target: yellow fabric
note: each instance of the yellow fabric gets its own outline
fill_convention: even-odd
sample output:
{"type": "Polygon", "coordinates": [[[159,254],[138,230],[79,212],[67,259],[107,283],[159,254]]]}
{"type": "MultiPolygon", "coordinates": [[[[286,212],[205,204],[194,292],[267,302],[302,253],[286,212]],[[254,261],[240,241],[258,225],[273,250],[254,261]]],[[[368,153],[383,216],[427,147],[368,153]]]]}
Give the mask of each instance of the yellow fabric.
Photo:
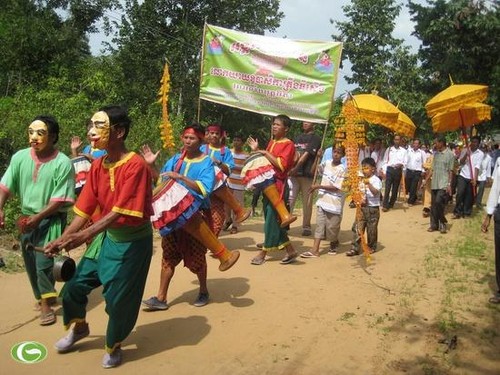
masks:
{"type": "Polygon", "coordinates": [[[482,102],[487,99],[488,91],[488,86],[483,85],[465,84],[459,84],[455,85],[453,84],[441,92],[440,92],[427,102],[425,106],[428,116],[432,117],[438,114],[457,110],[467,104],[478,102],[482,102]]]}
{"type": "Polygon", "coordinates": [[[433,131],[439,133],[439,132],[452,131],[465,127],[469,127],[491,119],[491,107],[488,105],[480,103],[472,103],[474,104],[465,105],[456,110],[436,114],[432,119],[432,123],[433,131]]]}

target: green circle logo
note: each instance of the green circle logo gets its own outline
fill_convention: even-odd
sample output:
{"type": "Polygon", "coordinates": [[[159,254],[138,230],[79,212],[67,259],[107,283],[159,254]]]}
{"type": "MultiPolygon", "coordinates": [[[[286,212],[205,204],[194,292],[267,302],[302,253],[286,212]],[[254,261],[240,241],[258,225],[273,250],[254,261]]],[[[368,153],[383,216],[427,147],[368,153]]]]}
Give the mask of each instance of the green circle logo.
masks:
{"type": "Polygon", "coordinates": [[[44,360],[47,356],[47,351],[46,347],[42,344],[34,341],[26,341],[14,345],[11,349],[11,355],[13,359],[21,363],[28,364],[33,364],[38,363],[44,360]]]}

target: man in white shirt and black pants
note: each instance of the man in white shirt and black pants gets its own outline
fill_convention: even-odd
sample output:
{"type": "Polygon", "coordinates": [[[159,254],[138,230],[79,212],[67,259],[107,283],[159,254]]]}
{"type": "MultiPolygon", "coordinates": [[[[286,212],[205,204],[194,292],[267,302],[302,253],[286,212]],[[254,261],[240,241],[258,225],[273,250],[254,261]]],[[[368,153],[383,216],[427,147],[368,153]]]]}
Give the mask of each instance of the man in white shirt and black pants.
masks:
{"type": "Polygon", "coordinates": [[[497,289],[493,296],[489,300],[490,303],[495,304],[500,304],[500,159],[497,159],[492,177],[493,179],[493,184],[490,191],[486,207],[486,216],[483,221],[481,229],[484,233],[487,232],[492,216],[494,217],[494,234],[495,256],[495,269],[497,289]]]}
{"type": "Polygon", "coordinates": [[[457,177],[456,198],[456,202],[452,218],[454,219],[458,219],[462,217],[471,215],[475,196],[475,191],[480,168],[485,154],[479,149],[480,137],[476,136],[471,137],[470,150],[466,149],[462,150],[459,160],[461,166],[459,174],[457,177]]]}
{"type": "Polygon", "coordinates": [[[385,179],[386,179],[382,211],[386,212],[393,207],[397,199],[398,192],[402,176],[402,172],[406,162],[406,156],[407,150],[400,146],[401,138],[399,135],[394,135],[393,145],[387,149],[384,157],[385,161],[385,179]]]}
{"type": "Polygon", "coordinates": [[[405,180],[405,184],[409,194],[408,203],[410,206],[414,205],[417,199],[417,195],[418,187],[423,171],[423,164],[426,158],[425,152],[420,148],[420,139],[414,139],[411,146],[407,151],[407,159],[405,180]]]}

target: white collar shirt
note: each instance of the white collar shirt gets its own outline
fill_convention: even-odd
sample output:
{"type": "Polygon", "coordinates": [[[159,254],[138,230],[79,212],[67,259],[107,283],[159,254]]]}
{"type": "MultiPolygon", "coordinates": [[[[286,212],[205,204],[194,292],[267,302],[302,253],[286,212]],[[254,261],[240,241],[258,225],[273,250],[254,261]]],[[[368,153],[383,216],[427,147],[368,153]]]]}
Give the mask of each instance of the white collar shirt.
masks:
{"type": "MultiPolygon", "coordinates": [[[[481,150],[477,149],[472,153],[470,160],[470,162],[468,156],[464,165],[462,165],[460,172],[460,176],[461,176],[466,179],[471,179],[470,164],[472,164],[472,166],[473,170],[477,169],[480,170],[481,168],[481,164],[484,157],[484,153],[481,150]]],[[[463,150],[460,156],[460,159],[462,159],[467,151],[468,150],[463,150]]],[[[476,176],[474,175],[474,177],[478,177],[476,176]]],[[[474,173],[476,173],[475,170],[474,173]]]]}
{"type": "Polygon", "coordinates": [[[423,171],[423,163],[425,162],[426,158],[423,151],[420,149],[414,150],[413,148],[409,148],[407,152],[407,160],[406,169],[409,170],[423,171]]]}

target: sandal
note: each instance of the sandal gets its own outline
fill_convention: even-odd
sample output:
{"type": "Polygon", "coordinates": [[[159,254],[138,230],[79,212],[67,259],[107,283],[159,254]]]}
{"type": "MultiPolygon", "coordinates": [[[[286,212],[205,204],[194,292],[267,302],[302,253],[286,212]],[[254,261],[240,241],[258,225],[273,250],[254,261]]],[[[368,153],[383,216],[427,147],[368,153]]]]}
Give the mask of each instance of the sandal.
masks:
{"type": "Polygon", "coordinates": [[[346,256],[349,256],[350,257],[359,255],[359,251],[355,249],[350,249],[350,250],[346,252],[346,256]]]}
{"type": "Polygon", "coordinates": [[[238,233],[238,228],[233,226],[230,231],[230,234],[234,234],[238,233]]]}
{"type": "Polygon", "coordinates": [[[54,312],[52,310],[47,313],[43,314],[43,312],[40,316],[40,325],[45,326],[51,325],[55,323],[56,323],[56,316],[54,312]]]}
{"type": "Polygon", "coordinates": [[[264,264],[266,260],[265,257],[256,257],[251,260],[251,264],[254,265],[260,265],[264,264]]]}
{"type": "Polygon", "coordinates": [[[318,258],[319,256],[319,254],[316,254],[311,251],[307,251],[302,253],[301,252],[300,257],[305,258],[318,258]]]}
{"type": "Polygon", "coordinates": [[[289,264],[295,261],[298,256],[298,253],[293,253],[295,254],[287,254],[280,262],[280,264],[289,264]]]}
{"type": "Polygon", "coordinates": [[[488,299],[489,303],[494,304],[500,304],[500,296],[494,296],[488,299]]]}

